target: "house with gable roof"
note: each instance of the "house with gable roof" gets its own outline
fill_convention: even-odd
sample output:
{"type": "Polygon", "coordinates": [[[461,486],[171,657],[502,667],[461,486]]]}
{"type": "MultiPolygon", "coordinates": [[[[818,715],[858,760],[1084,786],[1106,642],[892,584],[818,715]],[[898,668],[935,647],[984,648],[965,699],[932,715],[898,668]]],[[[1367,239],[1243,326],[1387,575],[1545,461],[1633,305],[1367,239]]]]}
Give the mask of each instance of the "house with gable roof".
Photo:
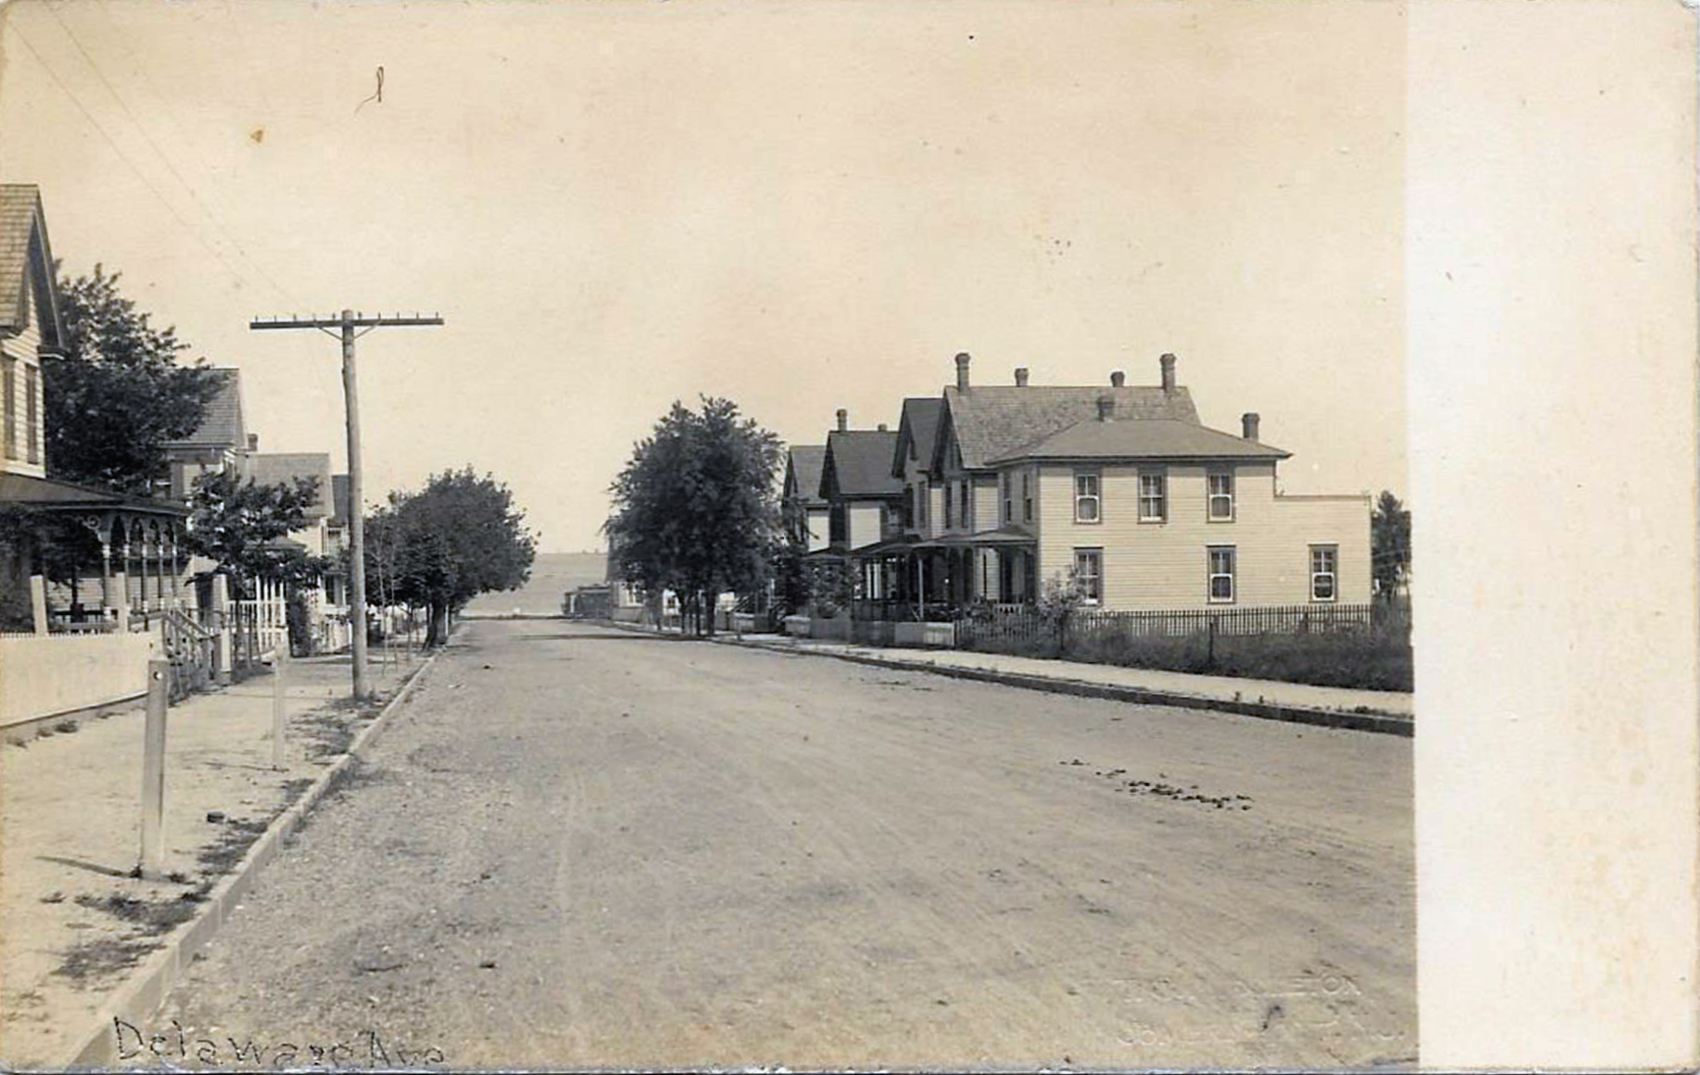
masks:
{"type": "Polygon", "coordinates": [[[828,504],[828,543],[822,554],[843,556],[859,568],[857,596],[881,600],[889,595],[891,587],[884,560],[870,553],[903,531],[905,489],[891,471],[897,435],[882,422],[875,430],[850,430],[847,410],[837,411],[837,428],[829,433],[821,467],[820,496],[828,504]]]}
{"type": "Polygon", "coordinates": [[[44,531],[62,524],[80,527],[90,538],[81,560],[70,565],[68,577],[45,579],[43,613],[59,628],[74,623],[110,628],[129,624],[131,611],[146,614],[180,606],[185,509],[171,502],[87,486],[54,477],[46,439],[46,395],[43,358],[63,354],[67,345],[52,254],[40,190],[35,184],[0,184],[0,378],[3,382],[3,444],[0,449],[0,506],[21,509],[31,522],[12,546],[0,547],[0,592],[10,616],[19,602],[29,607],[29,577],[45,569],[38,555],[44,531]]]}
{"type": "Polygon", "coordinates": [[[827,446],[823,445],[793,445],[788,448],[786,469],[783,481],[782,500],[789,537],[803,547],[807,553],[827,548],[829,541],[829,506],[821,491],[821,474],[827,446]]]}
{"type": "Polygon", "coordinates": [[[1369,496],[1289,496],[1277,488],[1277,465],[1290,454],[1260,441],[1258,415],[1246,413],[1239,435],[1203,426],[1189,391],[1177,381],[1175,355],[1162,355],[1158,385],[1133,387],[1119,370],[1102,386],[1039,386],[1019,367],[1011,385],[974,385],[970,355],[956,356],[956,382],[931,401],[906,400],[890,472],[904,487],[905,523],[901,537],[861,550],[863,556],[885,560],[898,599],[913,604],[1028,603],[1047,580],[1075,579],[1087,604],[1106,610],[1168,610],[1366,603],[1370,594],[1369,496]]]}

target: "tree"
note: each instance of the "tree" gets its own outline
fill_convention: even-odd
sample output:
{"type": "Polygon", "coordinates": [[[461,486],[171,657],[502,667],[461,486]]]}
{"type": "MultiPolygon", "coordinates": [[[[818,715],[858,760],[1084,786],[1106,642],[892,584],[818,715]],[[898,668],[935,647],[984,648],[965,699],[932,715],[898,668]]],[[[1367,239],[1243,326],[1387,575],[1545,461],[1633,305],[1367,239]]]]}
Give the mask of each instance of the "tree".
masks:
{"type": "Polygon", "coordinates": [[[684,620],[712,635],[713,600],[721,592],[755,593],[771,578],[773,555],[784,538],[776,478],[782,457],[779,437],[743,416],[731,400],[702,396],[700,413],[677,403],[657,423],[651,435],[634,447],[632,457],[611,486],[615,510],[605,527],[622,576],[652,595],[671,588],[679,597],[684,620]]]}
{"type": "Polygon", "coordinates": [[[166,472],[165,442],[189,436],[199,426],[206,406],[219,389],[217,376],[200,361],[191,366],[177,365],[177,356],[188,348],[170,327],[160,331],[117,290],[118,274],[107,275],[99,264],[93,275],[60,282],[60,310],[65,330],[64,355],[43,357],[45,448],[55,477],[132,493],[146,493],[166,472]]]}
{"type": "Polygon", "coordinates": [[[1035,603],[1035,611],[1041,623],[1051,635],[1057,655],[1065,655],[1070,651],[1073,640],[1071,631],[1075,618],[1083,605],[1085,596],[1078,579],[1075,567],[1070,567],[1066,583],[1060,576],[1054,575],[1045,581],[1035,603]]]}
{"type": "Polygon", "coordinates": [[[365,521],[364,556],[368,580],[379,580],[390,599],[429,609],[426,646],[440,646],[447,640],[449,615],[483,592],[517,589],[527,581],[535,554],[535,537],[523,527],[524,513],[514,507],[511,490],[488,474],[480,477],[469,467],[434,475],[419,493],[391,492],[388,504],[365,521]]]}
{"type": "Polygon", "coordinates": [[[1371,522],[1371,548],[1373,575],[1378,593],[1390,600],[1408,578],[1411,565],[1411,526],[1410,513],[1391,491],[1384,490],[1377,499],[1371,522]]]}
{"type": "Polygon", "coordinates": [[[307,512],[318,496],[319,479],[310,475],[291,482],[260,486],[251,479],[244,482],[220,470],[198,477],[191,495],[191,511],[185,543],[191,551],[215,561],[230,575],[236,592],[251,597],[253,581],[261,578],[282,582],[291,593],[301,588],[315,588],[329,563],[325,558],[309,556],[302,548],[280,543],[281,538],[308,525],[307,512]]]}

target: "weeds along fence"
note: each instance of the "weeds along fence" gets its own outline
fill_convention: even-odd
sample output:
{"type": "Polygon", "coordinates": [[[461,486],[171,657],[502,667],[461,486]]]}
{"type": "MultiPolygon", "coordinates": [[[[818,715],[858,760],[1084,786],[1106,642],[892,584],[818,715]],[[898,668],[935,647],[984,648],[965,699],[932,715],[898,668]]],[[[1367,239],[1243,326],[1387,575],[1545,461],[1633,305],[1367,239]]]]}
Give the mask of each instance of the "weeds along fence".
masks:
{"type": "MultiPolygon", "coordinates": [[[[1376,620],[1372,604],[1354,605],[1313,605],[1158,611],[1076,611],[1067,618],[1066,631],[1071,641],[1099,641],[1117,638],[1174,638],[1201,635],[1233,637],[1370,631],[1376,620]]],[[[982,644],[1037,642],[1056,637],[1059,624],[1029,607],[994,607],[964,616],[958,623],[959,644],[969,648],[982,644]]]]}

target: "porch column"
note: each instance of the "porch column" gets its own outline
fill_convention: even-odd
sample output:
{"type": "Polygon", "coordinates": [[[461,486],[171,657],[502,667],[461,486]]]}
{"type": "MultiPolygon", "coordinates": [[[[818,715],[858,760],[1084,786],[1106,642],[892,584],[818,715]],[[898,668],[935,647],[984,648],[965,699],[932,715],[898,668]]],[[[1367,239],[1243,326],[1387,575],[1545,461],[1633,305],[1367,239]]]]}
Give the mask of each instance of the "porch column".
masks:
{"type": "Polygon", "coordinates": [[[101,585],[101,596],[102,622],[106,621],[110,613],[114,608],[111,598],[113,583],[111,569],[111,547],[108,539],[103,538],[101,542],[101,558],[102,562],[101,585]]]}

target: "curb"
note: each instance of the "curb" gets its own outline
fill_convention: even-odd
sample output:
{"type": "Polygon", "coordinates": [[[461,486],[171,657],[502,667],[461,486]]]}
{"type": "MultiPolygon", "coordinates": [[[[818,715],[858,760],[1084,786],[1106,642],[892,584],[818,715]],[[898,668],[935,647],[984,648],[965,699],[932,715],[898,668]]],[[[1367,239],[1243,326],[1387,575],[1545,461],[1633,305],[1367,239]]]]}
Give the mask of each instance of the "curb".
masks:
{"type": "MultiPolygon", "coordinates": [[[[869,666],[928,673],[959,679],[1000,684],[1045,692],[1134,703],[1220,712],[1269,720],[1414,738],[1414,718],[1383,713],[1367,713],[1286,705],[1263,701],[1234,700],[1151,688],[1133,687],[917,661],[875,657],[871,655],[813,650],[803,647],[718,636],[707,641],[786,654],[830,658],[869,666]]],[[[609,624],[624,629],[653,633],[637,625],[609,624]]]]}
{"type": "Polygon", "coordinates": [[[874,657],[861,654],[819,652],[768,643],[726,640],[727,644],[784,653],[823,657],[891,669],[923,672],[959,679],[1001,684],[1050,693],[1056,693],[1134,703],[1221,712],[1285,722],[1414,738],[1414,719],[1377,713],[1364,713],[1282,705],[1277,703],[1224,699],[1184,693],[923,662],[874,657]]]}
{"type": "Polygon", "coordinates": [[[410,675],[401,688],[368,725],[355,735],[346,752],[275,818],[234,867],[211,890],[198,915],[154,952],[101,1010],[93,1030],[81,1038],[81,1043],[64,1054],[70,1058],[49,1070],[92,1071],[112,1068],[117,1060],[112,1028],[114,1019],[140,1025],[158,1009],[195,954],[210,941],[250,889],[257,874],[278,854],[286,838],[302,826],[311,810],[384,727],[390,714],[409,698],[439,654],[434,653],[410,675]]]}

